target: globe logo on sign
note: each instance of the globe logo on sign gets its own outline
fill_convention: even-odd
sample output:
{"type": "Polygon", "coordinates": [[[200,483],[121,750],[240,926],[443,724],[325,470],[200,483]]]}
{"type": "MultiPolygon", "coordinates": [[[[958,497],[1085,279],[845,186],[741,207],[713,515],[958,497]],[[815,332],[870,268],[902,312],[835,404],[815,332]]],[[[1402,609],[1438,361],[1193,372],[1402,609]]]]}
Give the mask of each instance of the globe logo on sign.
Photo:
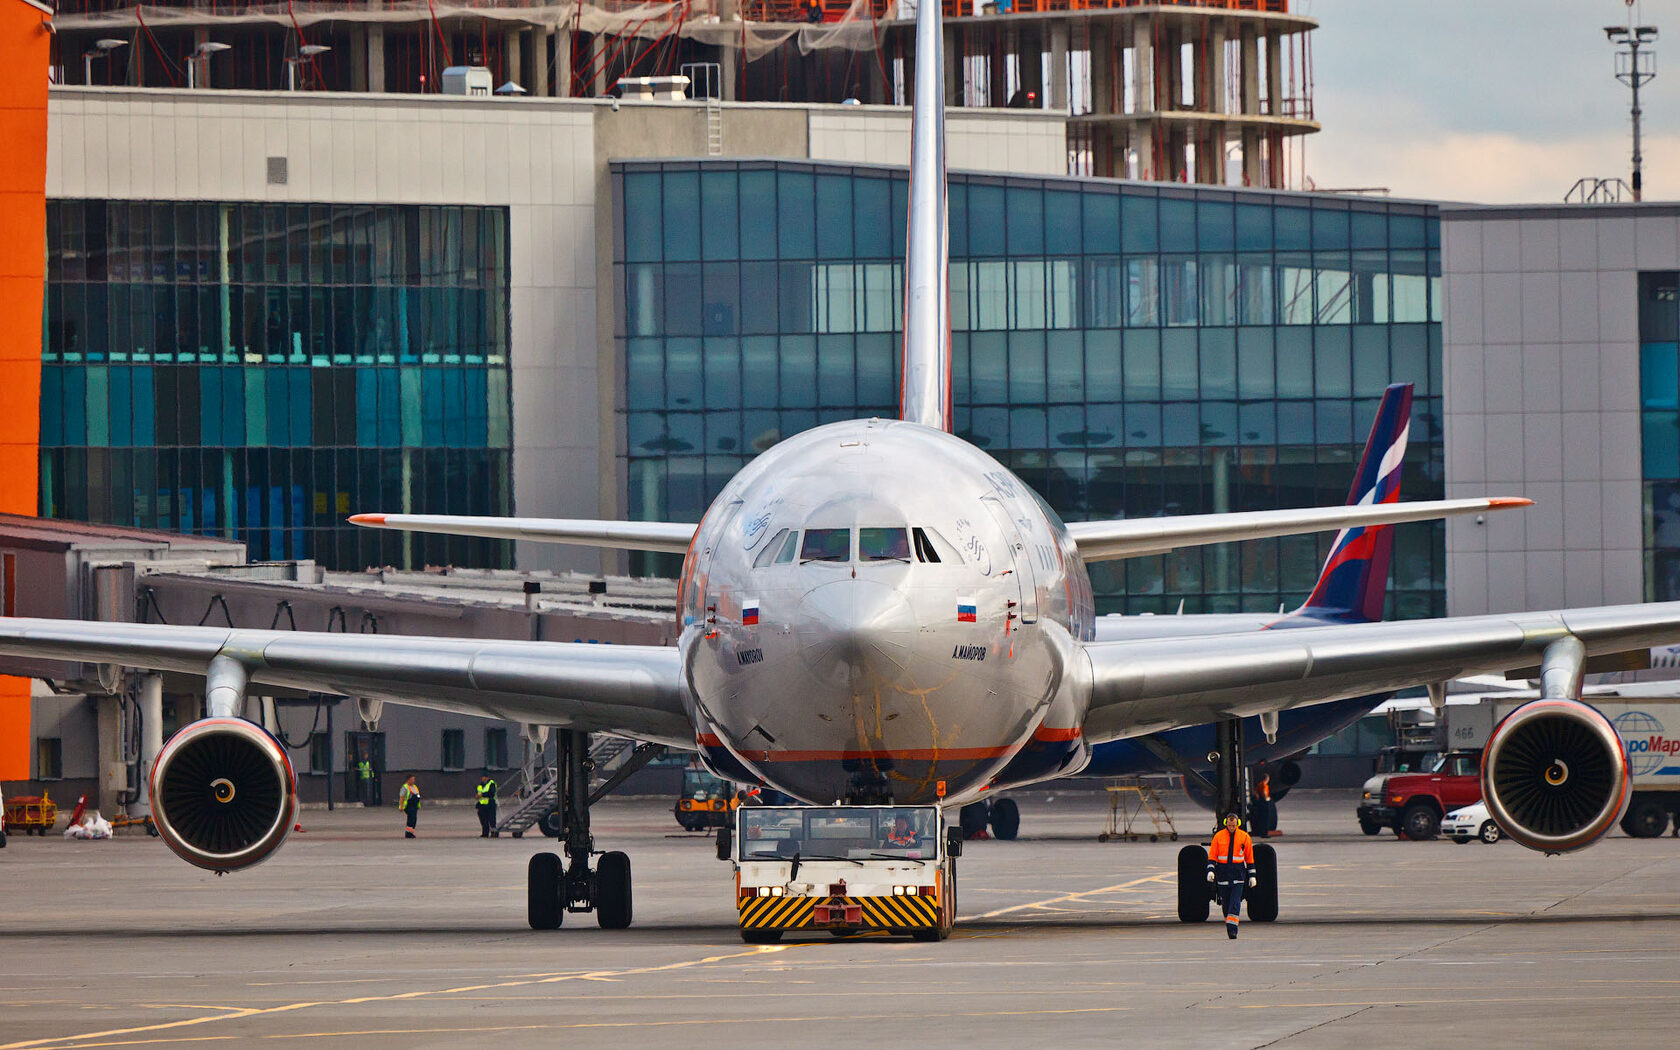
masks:
{"type": "Polygon", "coordinates": [[[1635,776],[1645,776],[1656,772],[1663,765],[1664,755],[1645,746],[1651,739],[1663,735],[1664,727],[1653,716],[1641,711],[1629,711],[1613,719],[1613,727],[1623,740],[1628,752],[1631,773],[1635,776]]]}

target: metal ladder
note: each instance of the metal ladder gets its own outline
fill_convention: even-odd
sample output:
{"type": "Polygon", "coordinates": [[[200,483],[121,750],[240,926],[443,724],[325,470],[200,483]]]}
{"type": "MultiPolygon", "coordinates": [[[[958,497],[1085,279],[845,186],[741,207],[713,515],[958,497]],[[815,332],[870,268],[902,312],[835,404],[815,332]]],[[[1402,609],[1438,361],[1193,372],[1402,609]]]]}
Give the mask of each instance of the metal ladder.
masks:
{"type": "Polygon", "coordinates": [[[689,63],[681,66],[681,72],[690,78],[690,98],[704,99],[707,125],[707,156],[721,156],[723,152],[721,92],[721,65],[717,63],[689,63]]]}

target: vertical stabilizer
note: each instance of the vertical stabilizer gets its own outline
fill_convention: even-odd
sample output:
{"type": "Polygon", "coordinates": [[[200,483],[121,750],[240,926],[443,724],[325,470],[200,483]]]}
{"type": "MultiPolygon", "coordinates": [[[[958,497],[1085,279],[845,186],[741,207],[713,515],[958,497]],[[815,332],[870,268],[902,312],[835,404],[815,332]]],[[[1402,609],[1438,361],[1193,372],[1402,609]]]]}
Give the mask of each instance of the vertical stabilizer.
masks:
{"type": "MultiPolygon", "coordinates": [[[[1393,526],[1344,529],[1337,536],[1312,593],[1297,614],[1342,622],[1368,622],[1382,619],[1392,552],[1393,526]]],[[[1349,493],[1348,506],[1398,502],[1403,457],[1407,446],[1413,389],[1412,384],[1395,384],[1386,389],[1349,493]]]]}
{"type": "Polygon", "coordinates": [[[905,276],[901,418],[946,431],[951,430],[951,408],[947,192],[945,163],[943,43],[939,0],[919,0],[917,12],[911,160],[905,276]]]}

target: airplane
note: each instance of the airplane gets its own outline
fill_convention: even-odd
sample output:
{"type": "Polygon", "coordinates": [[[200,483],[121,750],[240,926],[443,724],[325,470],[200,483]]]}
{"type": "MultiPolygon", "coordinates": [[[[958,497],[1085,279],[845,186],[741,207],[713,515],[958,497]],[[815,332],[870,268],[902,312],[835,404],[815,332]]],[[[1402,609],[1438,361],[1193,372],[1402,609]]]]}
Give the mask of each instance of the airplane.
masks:
{"type": "MultiPolygon", "coordinates": [[[[1483,785],[1493,817],[1512,839],[1547,853],[1583,848],[1614,827],[1629,799],[1628,761],[1613,727],[1581,698],[1582,677],[1600,657],[1680,642],[1680,602],[1389,622],[1321,623],[1232,634],[1174,633],[1100,640],[1087,563],[1161,553],[1177,547],[1503,511],[1530,501],[1498,497],[1064,523],[1033,490],[983,451],[952,434],[940,4],[918,4],[900,418],[835,422],[789,437],[759,455],[728,482],[698,523],[358,514],[357,525],[681,553],[677,645],[664,647],[335,634],[37,619],[0,619],[0,652],[203,675],[208,716],[181,729],[165,744],[152,769],[154,820],[167,846],[194,865],[225,872],[269,857],[294,825],[295,780],[283,747],[238,714],[251,684],[317,691],[557,727],[564,858],[539,852],[528,867],[528,923],[556,927],[567,912],[593,912],[603,928],[627,928],[633,919],[630,858],[596,850],[589,823],[588,737],[600,731],[698,752],[720,776],[758,781],[809,802],[964,805],[1006,775],[1019,784],[1064,775],[1087,748],[1191,726],[1215,726],[1221,794],[1234,790],[1241,720],[1253,716],[1270,736],[1285,712],[1422,685],[1443,693],[1449,679],[1537,666],[1542,694],[1496,727],[1484,754],[1483,785]]],[[[1180,857],[1180,918],[1192,922],[1199,880],[1180,857]]]]}

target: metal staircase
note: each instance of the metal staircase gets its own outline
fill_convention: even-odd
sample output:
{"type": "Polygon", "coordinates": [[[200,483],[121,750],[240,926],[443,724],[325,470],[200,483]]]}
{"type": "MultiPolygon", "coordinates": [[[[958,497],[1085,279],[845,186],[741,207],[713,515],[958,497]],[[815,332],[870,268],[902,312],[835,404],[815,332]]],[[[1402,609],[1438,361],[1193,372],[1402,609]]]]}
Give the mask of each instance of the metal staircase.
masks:
{"type": "MultiPolygon", "coordinates": [[[[555,767],[547,747],[533,751],[522,771],[511,778],[503,793],[504,798],[517,798],[517,804],[496,826],[496,834],[507,833],[517,838],[559,807],[559,787],[555,767]]],[[[603,776],[626,765],[636,753],[636,741],[623,737],[601,734],[592,741],[589,758],[594,780],[598,782],[603,776]]]]}
{"type": "Polygon", "coordinates": [[[506,833],[519,837],[546,814],[555,810],[558,800],[558,786],[554,765],[547,761],[543,750],[536,750],[522,771],[517,785],[509,784],[519,802],[496,826],[495,830],[498,835],[506,833]]]}

